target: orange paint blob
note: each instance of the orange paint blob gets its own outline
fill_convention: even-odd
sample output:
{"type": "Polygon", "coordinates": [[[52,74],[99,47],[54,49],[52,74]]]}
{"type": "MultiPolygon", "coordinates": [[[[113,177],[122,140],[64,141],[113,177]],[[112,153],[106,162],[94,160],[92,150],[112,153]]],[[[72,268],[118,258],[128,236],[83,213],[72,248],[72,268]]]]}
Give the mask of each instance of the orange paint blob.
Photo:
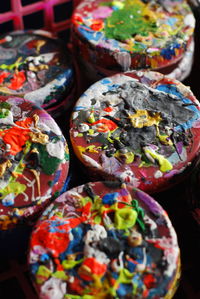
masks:
{"type": "Polygon", "coordinates": [[[10,149],[9,154],[14,155],[15,155],[19,152],[22,151],[22,148],[25,144],[28,139],[29,141],[29,134],[30,130],[29,127],[33,121],[33,119],[31,118],[26,118],[26,119],[21,121],[17,121],[16,124],[22,128],[17,127],[13,126],[12,128],[2,131],[0,131],[0,136],[3,140],[5,144],[9,144],[10,145],[10,149]]]}
{"type": "Polygon", "coordinates": [[[15,90],[16,90],[20,89],[23,85],[23,84],[26,80],[26,75],[25,77],[24,71],[20,71],[20,72],[14,74],[12,79],[9,81],[11,82],[8,86],[8,88],[15,90]]]}

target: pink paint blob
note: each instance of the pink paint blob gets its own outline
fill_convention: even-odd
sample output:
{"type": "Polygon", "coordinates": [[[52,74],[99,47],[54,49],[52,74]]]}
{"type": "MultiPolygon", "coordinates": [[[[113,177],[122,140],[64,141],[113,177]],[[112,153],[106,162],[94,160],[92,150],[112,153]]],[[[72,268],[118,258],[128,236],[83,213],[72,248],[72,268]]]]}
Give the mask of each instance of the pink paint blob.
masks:
{"type": "Polygon", "coordinates": [[[103,7],[99,7],[95,10],[94,10],[92,14],[93,18],[98,19],[102,18],[106,18],[110,16],[111,15],[113,11],[110,7],[106,7],[102,6],[103,7]]]}

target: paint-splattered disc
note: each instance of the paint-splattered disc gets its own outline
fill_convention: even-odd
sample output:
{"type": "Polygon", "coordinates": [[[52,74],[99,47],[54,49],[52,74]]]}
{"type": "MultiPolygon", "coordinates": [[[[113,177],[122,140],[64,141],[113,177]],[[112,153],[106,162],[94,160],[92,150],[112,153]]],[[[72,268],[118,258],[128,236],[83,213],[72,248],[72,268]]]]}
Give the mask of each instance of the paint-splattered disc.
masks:
{"type": "Polygon", "coordinates": [[[65,182],[68,173],[69,163],[69,156],[68,147],[64,137],[56,123],[48,113],[42,109],[23,99],[14,97],[5,97],[1,96],[0,99],[0,230],[6,230],[14,227],[19,223],[23,222],[36,216],[46,205],[52,198],[58,196],[65,182]]]}
{"type": "MultiPolygon", "coordinates": [[[[74,72],[71,58],[66,48],[66,45],[60,40],[54,37],[53,34],[43,31],[15,31],[8,34],[4,34],[0,39],[0,94],[20,96],[32,101],[35,104],[45,109],[53,107],[64,101],[71,91],[74,80],[74,72]]],[[[72,103],[64,103],[69,107],[72,103]]]]}
{"type": "Polygon", "coordinates": [[[170,187],[185,177],[184,171],[189,170],[198,155],[200,146],[200,105],[190,90],[178,81],[168,78],[158,72],[128,72],[106,78],[92,85],[80,98],[76,104],[72,115],[70,135],[74,151],[82,163],[89,168],[92,181],[100,178],[104,180],[108,179],[128,182],[145,191],[152,192],[157,192],[170,187]]]}
{"type": "MultiPolygon", "coordinates": [[[[168,74],[175,70],[185,56],[191,46],[195,24],[195,20],[192,12],[189,6],[185,0],[174,1],[166,0],[162,1],[154,0],[147,1],[143,0],[122,0],[118,1],[100,0],[95,1],[91,0],[83,0],[75,10],[73,17],[72,38],[74,46],[83,62],[87,62],[91,65],[97,66],[97,69],[102,68],[105,70],[104,74],[109,75],[106,72],[116,72],[139,69],[148,69],[157,70],[164,74],[168,74]]],[[[182,78],[177,73],[176,79],[182,78]]]]}
{"type": "Polygon", "coordinates": [[[144,192],[113,182],[89,183],[72,189],[60,196],[44,213],[32,234],[30,245],[29,263],[33,281],[40,298],[50,299],[77,298],[136,298],[140,299],[149,298],[154,299],[158,298],[171,299],[177,287],[177,281],[180,274],[180,260],[176,234],[166,213],[157,202],[144,192]]]}

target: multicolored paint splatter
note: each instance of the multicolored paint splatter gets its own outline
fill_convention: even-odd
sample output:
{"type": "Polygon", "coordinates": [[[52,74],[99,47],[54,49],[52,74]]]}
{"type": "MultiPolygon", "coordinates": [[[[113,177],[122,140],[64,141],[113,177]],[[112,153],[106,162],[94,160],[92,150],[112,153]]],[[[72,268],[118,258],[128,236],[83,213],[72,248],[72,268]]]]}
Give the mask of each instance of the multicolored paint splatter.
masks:
{"type": "Polygon", "coordinates": [[[30,245],[29,262],[33,280],[40,298],[50,299],[79,298],[89,299],[96,298],[143,298],[154,299],[161,298],[170,299],[174,294],[180,272],[179,250],[175,232],[165,211],[148,195],[141,191],[113,182],[90,183],[74,188],[60,196],[43,214],[42,218],[38,223],[33,232],[30,245]]]}
{"type": "Polygon", "coordinates": [[[13,95],[23,97],[46,109],[54,107],[65,99],[71,91],[74,79],[74,73],[71,59],[65,45],[58,39],[54,38],[52,34],[44,31],[15,31],[0,37],[0,94],[7,95],[13,95]]]}
{"type": "Polygon", "coordinates": [[[12,228],[18,223],[26,220],[34,216],[45,207],[52,197],[58,196],[65,182],[68,173],[69,161],[69,154],[66,142],[58,126],[48,113],[41,109],[35,106],[30,102],[20,98],[12,97],[5,97],[1,96],[0,99],[0,230],[6,230],[12,228]]]}
{"type": "Polygon", "coordinates": [[[200,106],[191,91],[178,81],[172,80],[156,72],[130,72],[103,79],[90,87],[77,102],[72,115],[70,135],[74,151],[82,163],[90,170],[91,179],[115,179],[127,182],[148,192],[157,192],[174,184],[178,180],[184,177],[181,173],[190,166],[191,162],[198,156],[200,144],[200,106]]]}
{"type": "MultiPolygon", "coordinates": [[[[194,53],[195,44],[193,40],[192,40],[186,51],[181,59],[181,60],[166,68],[158,70],[162,73],[166,75],[170,78],[175,79],[181,81],[185,80],[189,75],[191,71],[193,65],[194,53]]],[[[100,80],[105,77],[113,76],[115,74],[119,72],[119,70],[109,70],[104,68],[102,62],[102,66],[87,61],[82,59],[83,58],[79,56],[79,67],[83,75],[84,73],[85,75],[85,79],[87,79],[90,84],[90,85],[95,82],[100,80]]]]}
{"type": "Polygon", "coordinates": [[[166,0],[162,1],[154,0],[121,0],[117,1],[101,0],[86,0],[81,2],[75,11],[72,19],[73,23],[73,39],[74,45],[81,54],[82,60],[111,71],[126,71],[132,69],[157,69],[164,73],[167,73],[166,67],[173,64],[177,67],[176,63],[182,59],[192,40],[195,24],[195,20],[190,8],[185,0],[174,1],[166,0]]]}

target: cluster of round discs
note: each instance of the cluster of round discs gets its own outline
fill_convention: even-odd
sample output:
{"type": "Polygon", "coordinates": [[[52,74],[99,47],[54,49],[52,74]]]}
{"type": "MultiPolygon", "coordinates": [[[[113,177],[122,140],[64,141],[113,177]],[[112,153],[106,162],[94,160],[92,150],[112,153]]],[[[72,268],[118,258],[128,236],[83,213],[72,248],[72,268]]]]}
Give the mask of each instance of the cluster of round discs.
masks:
{"type": "MultiPolygon", "coordinates": [[[[186,0],[175,1],[171,0],[119,0],[115,1],[83,0],[72,15],[71,48],[82,77],[89,83],[96,82],[87,89],[77,101],[75,96],[77,88],[74,67],[74,63],[64,43],[50,33],[40,30],[11,32],[0,37],[0,238],[3,243],[6,232],[16,234],[16,228],[36,224],[31,235],[28,259],[32,280],[40,299],[59,299],[126,298],[171,299],[175,293],[180,276],[180,252],[175,231],[165,211],[150,195],[167,189],[182,181],[195,169],[199,159],[200,143],[200,105],[190,89],[180,82],[190,74],[193,60],[195,19],[186,0]],[[67,141],[52,116],[59,121],[64,112],[66,122],[71,121],[67,133],[73,151],[81,163],[87,182],[65,191],[69,168],[69,151],[67,141]]],[[[71,171],[77,183],[81,181],[78,168],[71,171]]],[[[198,181],[199,171],[195,171],[195,180],[198,181]]],[[[198,220],[199,206],[194,214],[198,220]]]]}

